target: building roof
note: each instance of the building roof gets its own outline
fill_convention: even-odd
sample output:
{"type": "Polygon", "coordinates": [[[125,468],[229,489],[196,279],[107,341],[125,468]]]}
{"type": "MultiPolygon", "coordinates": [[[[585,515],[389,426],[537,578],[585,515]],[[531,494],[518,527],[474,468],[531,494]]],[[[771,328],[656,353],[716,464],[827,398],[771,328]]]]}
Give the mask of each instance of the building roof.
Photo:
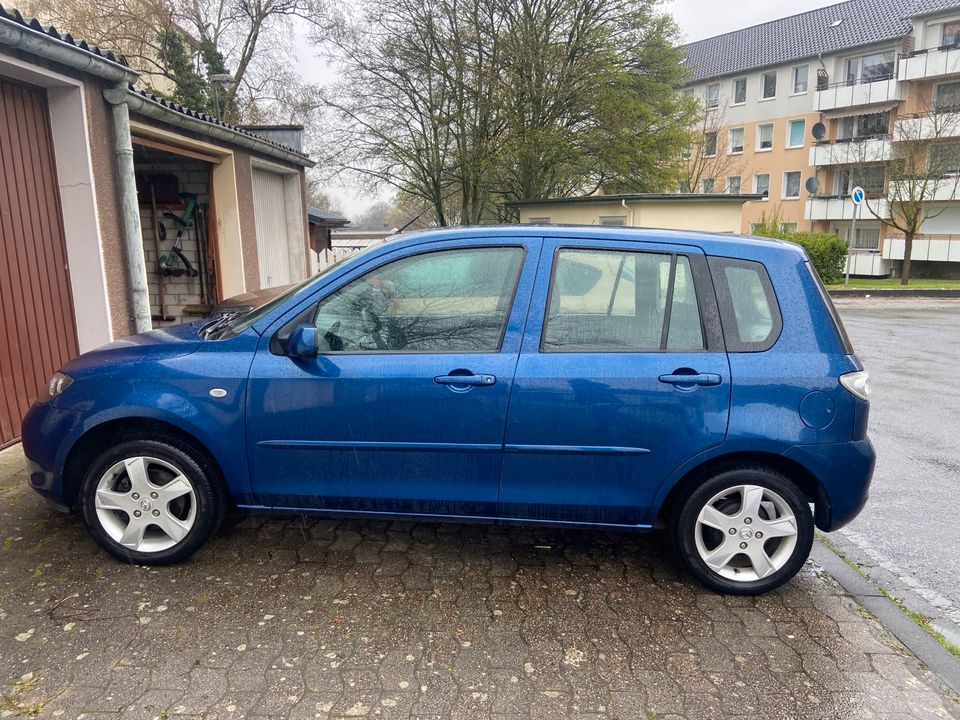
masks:
{"type": "Polygon", "coordinates": [[[695,193],[632,193],[612,195],[595,195],[580,197],[552,198],[521,200],[504,203],[508,207],[514,207],[534,205],[555,204],[591,203],[619,203],[623,201],[631,202],[694,201],[725,201],[742,203],[762,199],[763,194],[695,193]]]}
{"type": "Polygon", "coordinates": [[[911,18],[960,6],[960,2],[945,0],[849,0],[840,3],[734,31],[685,45],[686,61],[692,72],[691,81],[696,82],[711,78],[725,76],[854,48],[899,39],[912,31],[911,18]]]}
{"type": "MultiPolygon", "coordinates": [[[[164,109],[169,112],[176,113],[210,125],[219,127],[231,132],[245,136],[254,140],[260,145],[262,150],[269,154],[272,148],[287,156],[292,156],[298,159],[299,164],[311,167],[314,163],[307,155],[297,150],[250,131],[223,121],[206,113],[182,105],[144,90],[131,87],[129,92],[164,109]]],[[[136,113],[136,108],[131,109],[136,113]]]]}
{"type": "Polygon", "coordinates": [[[349,221],[346,217],[337,212],[311,206],[308,209],[308,219],[310,223],[315,224],[338,225],[346,225],[349,221]]]}

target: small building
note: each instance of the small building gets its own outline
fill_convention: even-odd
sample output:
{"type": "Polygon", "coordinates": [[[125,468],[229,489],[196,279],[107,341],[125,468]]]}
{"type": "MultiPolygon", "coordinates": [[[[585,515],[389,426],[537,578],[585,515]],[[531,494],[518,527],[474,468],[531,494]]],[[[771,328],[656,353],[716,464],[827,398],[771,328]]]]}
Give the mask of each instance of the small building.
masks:
{"type": "Polygon", "coordinates": [[[17,439],[21,418],[51,374],[77,354],[132,333],[194,318],[222,299],[245,292],[297,282],[311,272],[304,171],[314,163],[301,151],[298,127],[238,128],[205,114],[133,88],[139,76],[122,58],[0,5],[0,447],[17,439]]]}
{"type": "Polygon", "coordinates": [[[310,240],[312,271],[316,272],[334,262],[332,247],[332,232],[347,225],[350,221],[345,217],[337,212],[310,206],[308,210],[308,220],[310,240]]]}
{"type": "Polygon", "coordinates": [[[532,224],[575,224],[641,227],[732,233],[740,233],[744,203],[761,199],[759,194],[707,194],[633,193],[627,194],[513,201],[505,205],[519,212],[519,223],[532,224]]]}
{"type": "Polygon", "coordinates": [[[331,243],[330,262],[336,262],[368,247],[375,244],[379,244],[399,231],[395,228],[359,228],[348,225],[331,231],[331,243]]]}

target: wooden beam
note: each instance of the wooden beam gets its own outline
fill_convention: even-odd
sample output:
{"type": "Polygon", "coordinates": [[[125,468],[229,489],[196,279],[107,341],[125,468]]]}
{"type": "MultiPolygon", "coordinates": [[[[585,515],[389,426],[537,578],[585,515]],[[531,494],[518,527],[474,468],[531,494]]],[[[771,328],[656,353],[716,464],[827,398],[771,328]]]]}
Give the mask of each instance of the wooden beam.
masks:
{"type": "Polygon", "coordinates": [[[203,161],[212,164],[220,164],[221,159],[215,156],[202,153],[192,150],[185,149],[168,143],[136,135],[132,135],[132,142],[139,145],[156,149],[181,156],[203,161]]]}

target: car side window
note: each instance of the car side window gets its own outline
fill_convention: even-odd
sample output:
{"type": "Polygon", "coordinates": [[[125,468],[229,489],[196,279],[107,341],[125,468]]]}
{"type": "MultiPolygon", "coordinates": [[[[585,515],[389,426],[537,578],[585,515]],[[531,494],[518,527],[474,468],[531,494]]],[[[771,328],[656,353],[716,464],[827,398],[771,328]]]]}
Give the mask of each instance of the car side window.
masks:
{"type": "Polygon", "coordinates": [[[320,350],[325,353],[402,352],[440,353],[455,352],[495,352],[499,349],[515,291],[524,254],[520,247],[496,247],[459,249],[430,252],[394,261],[372,271],[342,287],[319,303],[313,319],[320,336],[320,350]]]}
{"type": "Polygon", "coordinates": [[[783,324],[779,308],[767,271],[761,263],[729,258],[709,257],[709,265],[716,285],[727,350],[731,352],[757,352],[769,349],[777,341],[783,324]]]}
{"type": "Polygon", "coordinates": [[[542,348],[546,352],[626,351],[630,352],[681,351],[703,350],[705,346],[699,307],[689,260],[686,256],[663,253],[584,249],[561,249],[555,255],[542,348]]]}

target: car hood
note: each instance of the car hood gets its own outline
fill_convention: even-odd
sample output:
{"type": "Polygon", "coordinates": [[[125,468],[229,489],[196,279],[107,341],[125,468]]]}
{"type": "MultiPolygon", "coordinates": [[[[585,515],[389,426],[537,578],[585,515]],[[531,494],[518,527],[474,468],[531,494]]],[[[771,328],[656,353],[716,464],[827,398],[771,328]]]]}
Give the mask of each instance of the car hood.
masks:
{"type": "Polygon", "coordinates": [[[123,338],[83,354],[68,363],[62,370],[68,375],[75,376],[95,368],[131,362],[161,360],[186,355],[192,352],[204,342],[199,333],[200,329],[211,321],[205,319],[195,322],[167,327],[123,338]]]}

